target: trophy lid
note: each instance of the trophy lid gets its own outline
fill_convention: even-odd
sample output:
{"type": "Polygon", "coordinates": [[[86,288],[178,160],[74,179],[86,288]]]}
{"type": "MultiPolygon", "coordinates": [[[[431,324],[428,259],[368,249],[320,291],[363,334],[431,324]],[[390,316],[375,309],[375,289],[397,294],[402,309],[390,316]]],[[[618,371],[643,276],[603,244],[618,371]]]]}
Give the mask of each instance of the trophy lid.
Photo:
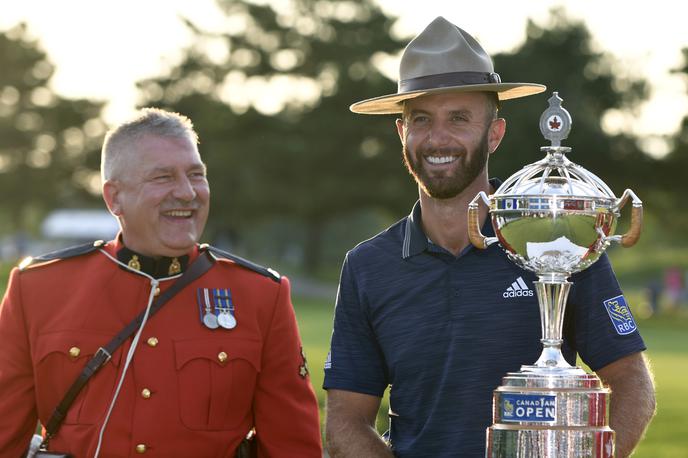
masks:
{"type": "Polygon", "coordinates": [[[528,165],[508,178],[496,191],[494,197],[533,196],[565,196],[589,198],[617,199],[613,193],[601,179],[584,168],[568,160],[565,154],[571,151],[570,147],[561,146],[561,141],[566,139],[571,129],[572,121],[570,114],[561,106],[562,100],[555,91],[549,101],[549,106],[542,114],[540,120],[540,129],[544,137],[551,142],[551,146],[545,146],[540,149],[547,153],[544,159],[528,165]]]}

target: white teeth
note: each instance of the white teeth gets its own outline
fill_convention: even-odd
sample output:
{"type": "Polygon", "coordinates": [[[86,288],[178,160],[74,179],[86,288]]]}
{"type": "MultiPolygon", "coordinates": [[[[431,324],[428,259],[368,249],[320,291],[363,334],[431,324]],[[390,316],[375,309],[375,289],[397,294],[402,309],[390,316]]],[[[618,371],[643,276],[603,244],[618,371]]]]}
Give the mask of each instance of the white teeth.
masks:
{"type": "Polygon", "coordinates": [[[438,157],[434,156],[427,156],[426,159],[429,162],[433,164],[444,164],[452,162],[457,158],[453,156],[438,157]]]}
{"type": "Polygon", "coordinates": [[[184,211],[176,210],[174,211],[170,211],[163,213],[167,216],[178,217],[190,217],[192,213],[191,211],[184,211]]]}

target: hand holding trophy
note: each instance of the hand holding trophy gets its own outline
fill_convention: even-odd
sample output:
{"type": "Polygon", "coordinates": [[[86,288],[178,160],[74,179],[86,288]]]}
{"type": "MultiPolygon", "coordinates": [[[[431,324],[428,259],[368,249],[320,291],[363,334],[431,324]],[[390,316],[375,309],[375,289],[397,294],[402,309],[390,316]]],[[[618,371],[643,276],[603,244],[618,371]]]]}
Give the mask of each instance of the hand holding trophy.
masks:
{"type": "Polygon", "coordinates": [[[640,237],[642,226],[642,201],[628,188],[618,200],[602,180],[582,167],[568,160],[565,156],[572,148],[561,146],[561,141],[567,137],[572,123],[570,115],[561,105],[562,100],[555,91],[540,119],[540,130],[551,145],[540,148],[547,155],[544,159],[526,166],[509,178],[489,197],[481,191],[468,206],[469,240],[480,249],[498,242],[512,261],[525,269],[535,272],[539,279],[535,284],[540,309],[543,351],[535,364],[522,366],[520,371],[509,373],[503,378],[503,384],[493,392],[493,425],[487,429],[486,457],[612,457],[614,453],[614,432],[609,426],[608,406],[610,392],[596,375],[570,365],[564,358],[561,351],[565,307],[571,283],[567,280],[570,275],[585,269],[596,262],[611,242],[620,242],[625,248],[634,245],[640,237]],[[479,200],[483,200],[488,206],[496,237],[485,237],[480,232],[479,200]],[[630,199],[632,203],[631,225],[626,235],[614,235],[620,211],[630,199]]]}

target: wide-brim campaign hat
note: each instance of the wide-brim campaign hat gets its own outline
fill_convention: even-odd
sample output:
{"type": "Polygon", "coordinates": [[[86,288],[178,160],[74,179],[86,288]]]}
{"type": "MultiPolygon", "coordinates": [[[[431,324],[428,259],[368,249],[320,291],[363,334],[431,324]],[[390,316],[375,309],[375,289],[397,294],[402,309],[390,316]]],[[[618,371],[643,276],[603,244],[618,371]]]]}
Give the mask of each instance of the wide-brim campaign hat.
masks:
{"type": "Polygon", "coordinates": [[[490,57],[477,41],[468,33],[442,17],[437,17],[416,37],[407,46],[402,55],[399,70],[398,92],[361,101],[349,106],[352,112],[364,114],[393,114],[402,112],[405,100],[432,94],[448,92],[495,92],[500,100],[505,100],[523,97],[540,93],[546,90],[546,86],[533,83],[504,83],[494,69],[493,63],[490,57]]]}

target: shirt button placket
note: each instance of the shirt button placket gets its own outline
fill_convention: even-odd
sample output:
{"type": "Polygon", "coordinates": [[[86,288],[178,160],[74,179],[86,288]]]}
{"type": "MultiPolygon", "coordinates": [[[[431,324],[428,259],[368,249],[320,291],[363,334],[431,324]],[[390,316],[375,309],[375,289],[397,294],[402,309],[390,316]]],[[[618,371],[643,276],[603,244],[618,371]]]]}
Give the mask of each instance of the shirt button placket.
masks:
{"type": "MultiPolygon", "coordinates": [[[[134,418],[134,429],[139,427],[136,425],[145,424],[150,421],[151,413],[151,409],[156,409],[157,405],[155,401],[154,391],[155,382],[151,386],[150,382],[154,380],[153,375],[150,371],[157,354],[157,348],[159,344],[159,339],[154,336],[150,336],[145,341],[149,350],[141,353],[143,371],[141,379],[139,381],[143,386],[139,385],[139,390],[138,392],[139,400],[136,404],[134,418]]],[[[137,454],[149,454],[151,447],[150,443],[142,443],[135,444],[134,449],[137,454]]]]}

